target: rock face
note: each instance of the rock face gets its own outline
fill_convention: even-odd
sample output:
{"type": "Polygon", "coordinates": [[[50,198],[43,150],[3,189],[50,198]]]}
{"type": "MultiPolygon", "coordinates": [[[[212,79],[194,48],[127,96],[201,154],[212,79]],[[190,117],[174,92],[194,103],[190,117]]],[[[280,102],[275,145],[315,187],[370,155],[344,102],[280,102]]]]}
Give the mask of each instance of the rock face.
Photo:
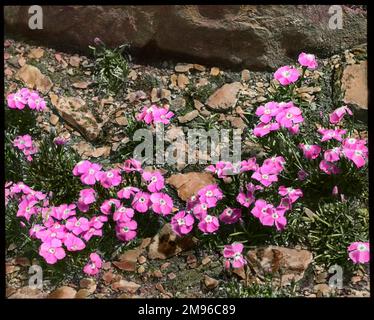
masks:
{"type": "Polygon", "coordinates": [[[357,113],[361,118],[367,118],[368,100],[368,95],[367,72],[367,61],[363,61],[358,64],[354,64],[346,66],[343,72],[341,82],[344,95],[343,99],[344,103],[352,105],[356,109],[357,113]]]}
{"type": "Polygon", "coordinates": [[[329,21],[332,15],[329,11],[330,5],[224,5],[175,5],[145,6],[43,6],[43,30],[31,30],[28,26],[28,6],[4,6],[6,33],[29,37],[49,45],[62,46],[67,49],[87,51],[88,45],[93,43],[94,37],[100,37],[108,46],[116,46],[125,42],[131,44],[135,50],[145,57],[153,57],[157,59],[167,56],[190,62],[218,64],[248,68],[254,70],[272,69],[295,60],[297,54],[301,51],[309,51],[323,58],[330,56],[338,50],[343,50],[358,44],[366,42],[367,32],[366,11],[360,8],[352,9],[348,6],[341,6],[343,15],[343,29],[329,29],[329,21]]]}
{"type": "Polygon", "coordinates": [[[270,246],[265,248],[261,248],[249,251],[247,255],[249,263],[256,274],[262,276],[268,273],[279,273],[281,276],[281,285],[286,285],[294,281],[296,282],[300,280],[304,277],[304,273],[313,259],[312,252],[305,250],[301,250],[275,246],[270,246]]]}

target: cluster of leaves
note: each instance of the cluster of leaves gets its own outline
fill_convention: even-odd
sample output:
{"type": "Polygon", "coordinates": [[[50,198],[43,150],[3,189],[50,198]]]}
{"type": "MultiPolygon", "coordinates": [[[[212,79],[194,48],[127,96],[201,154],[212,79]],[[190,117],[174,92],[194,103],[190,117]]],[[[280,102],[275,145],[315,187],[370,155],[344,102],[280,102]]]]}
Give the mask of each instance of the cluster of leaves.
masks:
{"type": "Polygon", "coordinates": [[[92,51],[95,60],[94,63],[94,74],[93,72],[94,79],[98,92],[103,92],[107,94],[116,94],[126,85],[127,77],[129,73],[129,66],[130,56],[126,52],[128,45],[122,45],[113,49],[107,48],[103,42],[98,41],[96,47],[92,46],[89,47],[92,51]]]}

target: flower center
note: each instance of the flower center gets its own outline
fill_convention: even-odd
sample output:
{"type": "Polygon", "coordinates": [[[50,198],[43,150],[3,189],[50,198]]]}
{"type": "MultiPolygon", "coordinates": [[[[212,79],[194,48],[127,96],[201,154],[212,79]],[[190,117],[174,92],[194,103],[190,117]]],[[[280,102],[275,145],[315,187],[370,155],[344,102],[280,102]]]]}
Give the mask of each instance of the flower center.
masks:
{"type": "Polygon", "coordinates": [[[206,196],[209,197],[213,196],[213,192],[210,190],[206,192],[206,196]]]}
{"type": "Polygon", "coordinates": [[[95,171],[94,169],[89,169],[89,174],[92,175],[96,172],[95,171]]]}
{"type": "Polygon", "coordinates": [[[285,71],[282,73],[283,77],[287,78],[291,76],[289,75],[291,75],[289,71],[285,71]]]}
{"type": "Polygon", "coordinates": [[[226,215],[231,216],[233,212],[232,209],[227,209],[226,211],[226,215]]]}
{"type": "Polygon", "coordinates": [[[362,151],[360,150],[355,150],[355,155],[357,156],[361,156],[362,155],[362,151]]]}
{"type": "Polygon", "coordinates": [[[204,222],[211,223],[213,219],[214,218],[210,215],[207,215],[204,220],[206,221],[204,222]]]}
{"type": "Polygon", "coordinates": [[[293,189],[292,187],[288,187],[287,190],[288,193],[290,193],[294,190],[293,189]]]}
{"type": "Polygon", "coordinates": [[[81,224],[80,220],[79,222],[78,220],[75,224],[76,227],[79,227],[81,224]]]}
{"type": "Polygon", "coordinates": [[[125,227],[121,230],[124,230],[122,231],[126,233],[129,232],[129,228],[128,227],[125,227]]]}
{"type": "Polygon", "coordinates": [[[367,249],[366,245],[362,244],[360,244],[359,246],[358,244],[357,250],[362,252],[363,251],[367,251],[367,249]]]}
{"type": "Polygon", "coordinates": [[[273,219],[278,219],[279,217],[279,215],[277,213],[273,213],[272,216],[273,219]]]}
{"type": "Polygon", "coordinates": [[[151,182],[155,183],[153,182],[157,182],[157,177],[156,176],[152,176],[151,181],[151,182]]]}
{"type": "Polygon", "coordinates": [[[311,148],[311,146],[309,145],[304,145],[305,150],[309,151],[311,148]]]}
{"type": "Polygon", "coordinates": [[[55,253],[55,249],[54,248],[50,248],[48,251],[50,252],[48,253],[54,254],[55,253]]]}
{"type": "Polygon", "coordinates": [[[348,143],[351,144],[355,144],[356,140],[355,138],[350,138],[349,140],[348,138],[348,143]]]}
{"type": "Polygon", "coordinates": [[[113,178],[114,174],[112,172],[108,172],[107,175],[108,178],[113,178]]]}
{"type": "Polygon", "coordinates": [[[263,174],[262,177],[262,179],[267,180],[268,180],[269,176],[267,174],[263,174]]]}
{"type": "Polygon", "coordinates": [[[264,112],[264,114],[269,115],[271,112],[271,110],[269,109],[265,109],[264,112]]]}
{"type": "Polygon", "coordinates": [[[139,200],[139,202],[143,203],[144,201],[145,203],[145,198],[144,197],[140,197],[139,200]]]}
{"type": "Polygon", "coordinates": [[[185,224],[185,220],[182,218],[181,218],[177,220],[178,225],[181,226],[185,224]]]}
{"type": "Polygon", "coordinates": [[[96,269],[96,267],[95,263],[93,263],[90,265],[91,269],[96,269]]]}
{"type": "Polygon", "coordinates": [[[287,112],[286,117],[289,119],[293,117],[293,114],[289,113],[288,114],[287,112]]]}
{"type": "Polygon", "coordinates": [[[159,202],[161,205],[165,205],[166,203],[167,202],[163,199],[160,199],[159,202]]]}

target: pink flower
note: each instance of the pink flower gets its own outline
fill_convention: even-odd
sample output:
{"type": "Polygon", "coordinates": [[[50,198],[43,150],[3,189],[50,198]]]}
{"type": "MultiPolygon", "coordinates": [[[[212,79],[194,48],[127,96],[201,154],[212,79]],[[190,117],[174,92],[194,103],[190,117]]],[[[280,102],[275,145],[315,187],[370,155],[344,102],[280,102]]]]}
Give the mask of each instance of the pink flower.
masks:
{"type": "Polygon", "coordinates": [[[259,182],[266,187],[270,186],[272,183],[278,181],[278,178],[276,174],[273,174],[274,171],[273,171],[272,167],[268,166],[263,166],[253,173],[251,177],[259,182]]]}
{"type": "Polygon", "coordinates": [[[347,148],[343,148],[343,154],[356,165],[357,169],[362,167],[366,164],[366,160],[368,156],[368,149],[365,145],[361,144],[356,144],[354,149],[347,148]]]}
{"type": "Polygon", "coordinates": [[[64,240],[64,244],[66,247],[68,251],[78,251],[83,250],[86,246],[84,242],[78,237],[71,233],[67,233],[65,238],[64,240]]]}
{"type": "Polygon", "coordinates": [[[307,178],[308,174],[305,170],[300,170],[298,173],[298,179],[301,181],[303,181],[307,178]]]}
{"type": "Polygon", "coordinates": [[[157,107],[156,105],[152,105],[149,107],[143,107],[142,112],[136,115],[136,119],[139,121],[143,121],[147,124],[151,124],[153,121],[153,112],[157,107]]]}
{"type": "Polygon", "coordinates": [[[286,163],[285,159],[281,156],[274,156],[270,158],[264,160],[262,167],[267,168],[267,170],[273,174],[278,174],[283,171],[285,163],[286,163]]]}
{"type": "Polygon", "coordinates": [[[55,138],[54,138],[53,142],[57,145],[64,145],[70,140],[63,137],[57,137],[55,138]]]}
{"type": "Polygon", "coordinates": [[[73,204],[67,205],[69,204],[63,204],[57,207],[52,207],[52,209],[51,216],[58,220],[66,219],[77,214],[76,213],[75,209],[77,207],[73,204]]]}
{"type": "Polygon", "coordinates": [[[137,226],[137,222],[134,220],[129,220],[131,221],[121,222],[116,225],[116,232],[117,238],[118,238],[123,241],[129,241],[136,237],[137,231],[136,233],[137,226]]]}
{"type": "Polygon", "coordinates": [[[215,207],[218,201],[222,199],[223,198],[223,194],[222,192],[216,184],[212,184],[214,185],[208,185],[198,191],[198,193],[200,201],[207,204],[209,208],[215,207]]]}
{"type": "Polygon", "coordinates": [[[279,129],[279,124],[277,123],[267,123],[267,124],[260,122],[253,130],[253,134],[257,137],[262,137],[268,134],[272,131],[275,131],[279,129]]]}
{"type": "Polygon", "coordinates": [[[337,186],[335,185],[332,190],[332,194],[333,196],[337,196],[339,194],[339,190],[337,186]]]}
{"type": "Polygon", "coordinates": [[[216,165],[210,165],[204,170],[217,174],[218,179],[219,178],[224,178],[230,175],[233,175],[239,173],[240,167],[239,169],[240,164],[239,163],[234,165],[230,162],[228,161],[220,161],[215,164],[216,165]]]}
{"type": "Polygon", "coordinates": [[[153,119],[154,123],[159,123],[168,124],[170,123],[170,119],[174,116],[174,113],[170,111],[166,108],[156,108],[153,112],[153,119]]]}
{"type": "Polygon", "coordinates": [[[128,199],[136,193],[140,191],[141,190],[135,187],[127,186],[129,187],[126,187],[117,192],[117,195],[119,199],[128,199]]]}
{"type": "Polygon", "coordinates": [[[329,140],[334,139],[338,141],[342,141],[343,140],[342,135],[346,134],[346,130],[342,129],[328,129],[320,128],[322,129],[318,129],[318,132],[323,135],[321,139],[321,142],[324,142],[329,140]]]}
{"type": "Polygon", "coordinates": [[[187,215],[185,211],[180,211],[172,217],[171,222],[172,229],[177,235],[182,236],[188,234],[192,230],[194,222],[194,219],[192,215],[188,213],[187,215]]]}
{"type": "Polygon", "coordinates": [[[299,54],[298,61],[299,62],[301,66],[306,67],[312,70],[317,68],[318,66],[315,55],[311,54],[307,54],[303,52],[299,54]]]}
{"type": "Polygon", "coordinates": [[[219,219],[223,222],[227,224],[232,224],[237,222],[241,218],[241,214],[242,210],[238,208],[232,208],[228,207],[220,214],[219,219]]]}
{"type": "Polygon", "coordinates": [[[105,200],[101,206],[100,205],[100,210],[103,214],[108,215],[117,210],[121,205],[120,201],[117,199],[112,198],[108,200],[105,200]]]}
{"type": "Polygon", "coordinates": [[[257,218],[259,218],[265,215],[267,215],[271,213],[273,208],[273,205],[269,204],[264,200],[263,199],[260,199],[256,200],[254,208],[251,211],[252,215],[256,217],[257,218]]]}
{"type": "Polygon", "coordinates": [[[108,217],[104,215],[99,215],[101,216],[96,216],[91,218],[90,222],[90,226],[96,229],[101,229],[103,226],[105,224],[103,223],[108,221],[108,217]]]}
{"type": "Polygon", "coordinates": [[[327,150],[324,153],[324,159],[327,161],[331,162],[335,162],[339,160],[341,152],[339,147],[335,147],[335,148],[327,150]]]}
{"type": "Polygon", "coordinates": [[[123,167],[122,165],[122,169],[127,173],[136,172],[142,172],[141,162],[135,159],[129,159],[125,161],[123,167]]]}
{"type": "Polygon", "coordinates": [[[340,169],[334,164],[325,160],[322,160],[319,165],[319,168],[324,172],[329,175],[333,174],[337,174],[340,173],[340,169]]]}
{"type": "Polygon", "coordinates": [[[91,253],[90,256],[90,261],[84,266],[83,270],[86,274],[90,275],[94,275],[98,274],[102,266],[102,261],[100,257],[97,253],[91,253]]]}
{"type": "Polygon", "coordinates": [[[303,194],[302,190],[298,189],[294,189],[291,187],[280,186],[278,190],[278,193],[282,196],[288,196],[289,200],[290,198],[291,203],[293,203],[297,201],[297,199],[303,196],[303,194]]]}
{"type": "Polygon", "coordinates": [[[338,108],[332,112],[329,116],[330,123],[333,124],[338,124],[343,118],[346,113],[350,114],[348,115],[353,115],[352,111],[346,106],[341,106],[343,107],[338,108]]]}
{"type": "Polygon", "coordinates": [[[35,205],[39,202],[35,200],[33,200],[24,199],[19,203],[18,208],[18,210],[16,216],[19,217],[24,217],[28,222],[32,215],[36,215],[38,213],[38,209],[35,205]]]}
{"type": "Polygon", "coordinates": [[[85,160],[86,161],[80,162],[74,167],[73,171],[73,175],[78,176],[78,175],[82,176],[80,178],[82,183],[88,185],[94,185],[99,179],[98,180],[98,175],[101,171],[102,166],[98,164],[85,160]]]}
{"type": "Polygon", "coordinates": [[[41,239],[43,242],[48,243],[52,243],[52,242],[57,245],[57,243],[60,243],[60,246],[64,240],[66,236],[66,227],[58,223],[52,223],[54,224],[50,224],[48,228],[46,229],[41,230],[36,233],[37,238],[41,239]]]}
{"type": "Polygon", "coordinates": [[[27,100],[24,96],[20,91],[16,91],[18,92],[10,94],[7,97],[7,103],[9,108],[13,109],[17,109],[21,110],[24,109],[26,104],[27,104],[27,100]]]}
{"type": "Polygon", "coordinates": [[[349,256],[350,258],[355,264],[360,263],[368,263],[370,260],[370,246],[369,242],[352,242],[348,248],[349,256]]]}
{"type": "Polygon", "coordinates": [[[161,214],[164,216],[170,214],[173,208],[173,203],[172,198],[168,195],[164,193],[155,193],[151,194],[150,199],[152,203],[152,208],[155,213],[161,214]]]}
{"type": "Polygon", "coordinates": [[[111,169],[111,170],[104,172],[97,172],[95,175],[96,179],[98,179],[103,187],[106,188],[110,188],[114,186],[118,186],[121,183],[122,179],[119,169],[111,169]]]}
{"type": "Polygon", "coordinates": [[[32,148],[33,147],[33,143],[32,138],[30,135],[27,134],[23,136],[18,136],[13,142],[13,146],[17,147],[19,150],[23,150],[32,148]]]}
{"type": "Polygon", "coordinates": [[[93,236],[97,236],[101,237],[103,233],[101,229],[98,229],[93,226],[91,226],[83,235],[83,239],[88,242],[93,236]]]}
{"type": "Polygon", "coordinates": [[[34,110],[41,111],[45,109],[46,107],[46,103],[44,99],[40,97],[38,93],[36,92],[31,92],[27,99],[27,102],[29,106],[29,108],[34,110]]]}
{"type": "Polygon", "coordinates": [[[274,74],[274,79],[276,79],[282,86],[288,85],[295,82],[299,79],[300,75],[299,71],[295,68],[290,66],[283,66],[276,70],[274,74]]]}
{"type": "Polygon", "coordinates": [[[304,119],[302,116],[302,110],[292,104],[293,105],[287,108],[286,108],[279,112],[276,116],[276,120],[279,124],[280,125],[285,128],[291,128],[296,124],[300,123],[304,121],[304,119]]]}
{"type": "Polygon", "coordinates": [[[359,148],[359,149],[366,144],[366,141],[364,140],[360,140],[353,138],[350,137],[346,139],[345,138],[342,144],[343,148],[346,149],[351,149],[355,150],[355,149],[359,148]]]}
{"type": "Polygon", "coordinates": [[[252,192],[246,192],[248,193],[240,192],[239,193],[236,198],[237,202],[241,204],[243,206],[248,208],[253,202],[254,202],[255,198],[252,192]]]}
{"type": "Polygon", "coordinates": [[[263,106],[258,107],[256,111],[256,115],[260,117],[260,121],[265,124],[269,123],[272,119],[278,112],[279,111],[277,102],[272,101],[267,103],[263,106]]]}
{"type": "Polygon", "coordinates": [[[241,161],[240,166],[240,173],[245,172],[253,170],[257,170],[258,166],[256,163],[256,159],[257,158],[253,157],[246,160],[241,161]]]}
{"type": "Polygon", "coordinates": [[[208,205],[205,203],[198,202],[192,209],[192,211],[196,218],[201,219],[203,215],[207,214],[208,209],[208,205]]]}
{"type": "Polygon", "coordinates": [[[80,197],[77,204],[78,208],[83,212],[87,212],[89,208],[89,205],[95,202],[96,200],[96,192],[94,189],[90,188],[88,189],[84,189],[80,191],[80,197]]]}
{"type": "Polygon", "coordinates": [[[71,231],[76,235],[78,235],[88,230],[90,226],[88,219],[84,217],[82,217],[78,219],[75,217],[68,219],[66,223],[66,228],[70,231],[71,231]]]}
{"type": "Polygon", "coordinates": [[[213,233],[218,230],[219,226],[219,221],[217,217],[207,214],[203,214],[205,215],[202,215],[201,219],[198,225],[198,227],[202,232],[207,233],[213,233]]]}
{"type": "Polygon", "coordinates": [[[143,179],[149,183],[147,187],[147,189],[151,192],[157,192],[163,189],[164,187],[164,178],[160,172],[158,171],[151,172],[147,171],[144,171],[142,175],[143,179]]]}
{"type": "Polygon", "coordinates": [[[275,225],[277,230],[279,231],[284,229],[287,223],[287,221],[285,217],[284,216],[284,209],[283,207],[281,208],[272,208],[269,213],[260,216],[259,218],[261,223],[265,226],[271,226],[275,225]]]}
{"type": "Polygon", "coordinates": [[[133,209],[131,208],[127,208],[123,206],[121,206],[114,212],[113,216],[113,220],[116,221],[124,222],[132,220],[132,219],[134,215],[135,214],[133,209]]]}
{"type": "Polygon", "coordinates": [[[48,264],[54,264],[59,260],[63,259],[66,255],[65,251],[64,250],[61,246],[61,242],[57,240],[56,241],[52,241],[49,243],[42,243],[39,249],[39,255],[43,257],[48,264]]]}
{"type": "Polygon", "coordinates": [[[150,197],[150,196],[148,193],[144,192],[138,192],[134,197],[132,202],[132,206],[135,210],[139,212],[144,213],[148,211],[151,204],[150,197]]]}
{"type": "Polygon", "coordinates": [[[308,159],[316,159],[319,155],[321,151],[321,147],[317,145],[312,145],[300,143],[299,146],[299,147],[303,152],[304,156],[308,159]]]}
{"type": "Polygon", "coordinates": [[[243,256],[242,253],[244,246],[240,243],[235,242],[230,245],[226,245],[224,246],[223,255],[226,260],[228,263],[225,264],[227,269],[230,265],[230,262],[233,268],[239,268],[243,267],[246,263],[246,261],[243,256]]]}

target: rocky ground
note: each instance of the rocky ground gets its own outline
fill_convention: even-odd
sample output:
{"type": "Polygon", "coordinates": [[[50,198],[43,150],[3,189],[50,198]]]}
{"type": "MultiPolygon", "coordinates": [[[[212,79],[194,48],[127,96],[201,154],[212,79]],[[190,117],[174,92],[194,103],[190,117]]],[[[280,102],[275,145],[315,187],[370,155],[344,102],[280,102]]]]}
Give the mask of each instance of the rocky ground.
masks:
{"type": "MultiPolygon", "coordinates": [[[[247,124],[243,113],[251,113],[258,104],[266,100],[267,94],[272,91],[272,73],[246,71],[236,72],[196,64],[163,62],[158,65],[146,65],[132,63],[127,85],[117,96],[105,96],[95,90],[92,83],[92,71],[93,61],[88,57],[69,54],[8,39],[4,42],[5,82],[5,94],[12,92],[21,85],[33,87],[49,97],[48,109],[38,117],[38,123],[46,132],[55,131],[59,136],[66,137],[82,158],[95,158],[99,161],[121,162],[118,155],[131,140],[126,129],[129,125],[127,115],[149,103],[168,104],[177,116],[177,121],[167,129],[166,136],[170,138],[185,127],[208,127],[214,124],[246,130],[247,124]]],[[[57,287],[47,282],[42,290],[27,288],[29,259],[13,255],[12,244],[8,244],[6,267],[7,298],[73,297],[79,298],[182,297],[290,296],[320,297],[325,296],[370,296],[368,270],[363,269],[345,279],[344,289],[333,289],[327,284],[331,275],[323,266],[315,265],[311,253],[305,249],[269,247],[261,250],[255,248],[248,255],[254,259],[255,268],[230,272],[224,270],[222,258],[218,252],[197,246],[195,238],[178,242],[166,225],[154,238],[143,239],[140,245],[105,263],[104,270],[97,279],[74,278],[66,280],[57,287]],[[266,271],[270,264],[274,272],[270,276],[266,271]]],[[[366,46],[360,46],[319,62],[323,67],[309,75],[319,82],[322,86],[304,87],[297,93],[312,105],[317,100],[335,104],[342,100],[352,105],[363,118],[367,117],[366,46]]],[[[209,182],[209,175],[198,172],[184,163],[179,163],[169,170],[169,184],[175,188],[180,199],[184,200],[201,187],[209,182]]],[[[246,145],[243,152],[257,153],[256,146],[246,145]]]]}

